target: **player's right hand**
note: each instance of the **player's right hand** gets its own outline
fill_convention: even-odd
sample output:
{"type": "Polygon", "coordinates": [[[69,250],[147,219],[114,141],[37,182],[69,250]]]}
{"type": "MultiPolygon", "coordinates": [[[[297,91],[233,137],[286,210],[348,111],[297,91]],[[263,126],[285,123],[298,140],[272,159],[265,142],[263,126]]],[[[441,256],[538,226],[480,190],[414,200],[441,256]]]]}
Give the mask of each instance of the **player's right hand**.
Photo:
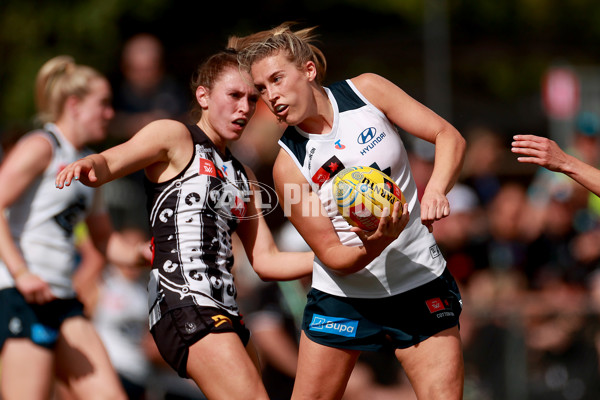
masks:
{"type": "Polygon", "coordinates": [[[97,179],[94,162],[90,158],[86,157],[72,163],[63,168],[57,176],[55,180],[55,184],[57,188],[61,189],[65,186],[69,186],[73,180],[80,181],[87,186],[92,186],[97,179]]]}
{"type": "Polygon", "coordinates": [[[56,298],[51,291],[50,286],[38,276],[30,272],[26,272],[19,276],[15,281],[15,286],[24,297],[28,303],[43,304],[55,299],[56,298]]]}

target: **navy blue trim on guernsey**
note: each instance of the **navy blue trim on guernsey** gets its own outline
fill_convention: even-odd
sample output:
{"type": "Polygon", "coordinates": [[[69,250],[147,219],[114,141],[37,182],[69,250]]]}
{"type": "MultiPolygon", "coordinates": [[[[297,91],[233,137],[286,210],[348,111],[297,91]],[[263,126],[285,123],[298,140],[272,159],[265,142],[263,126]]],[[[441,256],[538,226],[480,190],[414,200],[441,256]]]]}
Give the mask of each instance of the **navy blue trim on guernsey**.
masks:
{"type": "Polygon", "coordinates": [[[280,140],[289,148],[296,157],[299,163],[303,164],[306,156],[306,144],[309,139],[304,137],[297,132],[294,126],[289,126],[284,132],[284,133],[280,140]]]}
{"type": "Polygon", "coordinates": [[[49,130],[44,129],[43,132],[47,133],[53,140],[58,148],[62,147],[58,139],[54,133],[49,130]]]}
{"type": "MultiPolygon", "coordinates": [[[[347,81],[339,81],[328,86],[337,102],[340,113],[346,111],[360,108],[366,105],[364,101],[359,97],[349,85],[347,81]]],[[[303,164],[306,156],[306,143],[310,140],[297,133],[295,127],[291,126],[285,130],[283,135],[280,140],[284,144],[290,149],[300,163],[303,164]]]]}
{"type": "Polygon", "coordinates": [[[363,100],[359,97],[349,85],[347,81],[340,81],[334,83],[328,87],[332,93],[336,100],[338,107],[340,113],[351,110],[360,108],[366,105],[363,100]]]}

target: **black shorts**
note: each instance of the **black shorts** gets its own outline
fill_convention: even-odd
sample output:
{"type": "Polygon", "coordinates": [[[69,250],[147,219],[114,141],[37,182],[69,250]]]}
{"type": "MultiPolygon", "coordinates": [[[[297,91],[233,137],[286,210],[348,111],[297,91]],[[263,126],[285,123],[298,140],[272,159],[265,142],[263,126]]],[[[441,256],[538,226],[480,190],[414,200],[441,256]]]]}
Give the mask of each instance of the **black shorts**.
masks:
{"type": "Polygon", "coordinates": [[[82,303],[76,299],[57,299],[41,305],[28,303],[20,292],[15,288],[0,289],[0,304],[2,304],[2,311],[0,315],[0,350],[6,340],[10,338],[28,338],[34,343],[48,349],[53,349],[56,343],[62,323],[69,318],[84,315],[82,303]]]}
{"type": "Polygon", "coordinates": [[[413,346],[437,333],[459,324],[459,318],[462,308],[462,301],[456,282],[447,269],[441,276],[421,286],[404,293],[389,297],[370,299],[338,297],[313,289],[309,293],[303,319],[303,330],[310,340],[329,347],[369,351],[384,351],[413,346]]]}
{"type": "Polygon", "coordinates": [[[250,339],[250,332],[245,326],[241,316],[235,316],[217,308],[192,306],[187,306],[171,310],[161,316],[151,330],[154,340],[163,359],[183,378],[188,378],[187,371],[187,363],[189,352],[189,347],[210,333],[229,332],[235,332],[240,338],[245,347],[250,339]]]}

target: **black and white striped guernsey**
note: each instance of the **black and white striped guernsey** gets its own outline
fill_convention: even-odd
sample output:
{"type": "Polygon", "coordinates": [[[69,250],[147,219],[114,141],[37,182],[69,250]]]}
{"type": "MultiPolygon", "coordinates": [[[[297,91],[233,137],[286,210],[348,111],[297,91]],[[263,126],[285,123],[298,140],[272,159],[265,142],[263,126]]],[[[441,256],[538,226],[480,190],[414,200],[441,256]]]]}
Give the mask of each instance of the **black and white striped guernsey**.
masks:
{"type": "Polygon", "coordinates": [[[197,125],[188,125],[193,140],[194,152],[192,159],[181,173],[167,182],[155,183],[146,180],[147,205],[153,244],[153,267],[149,284],[150,327],[152,327],[162,314],[170,310],[184,306],[193,305],[216,307],[237,315],[236,291],[231,270],[233,266],[232,235],[245,213],[246,206],[244,200],[249,198],[249,183],[243,165],[229,153],[223,155],[197,125]]]}

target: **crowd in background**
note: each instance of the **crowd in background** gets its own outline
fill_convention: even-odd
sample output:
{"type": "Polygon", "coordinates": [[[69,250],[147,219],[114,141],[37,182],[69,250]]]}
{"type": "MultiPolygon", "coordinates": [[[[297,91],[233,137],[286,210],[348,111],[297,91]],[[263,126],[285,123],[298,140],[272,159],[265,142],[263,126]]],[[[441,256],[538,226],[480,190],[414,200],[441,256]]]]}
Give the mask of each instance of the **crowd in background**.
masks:
{"type": "MultiPolygon", "coordinates": [[[[520,165],[510,151],[510,139],[490,127],[481,126],[462,129],[468,145],[462,176],[448,195],[452,215],[435,223],[433,232],[452,273],[460,285],[463,301],[461,325],[465,362],[465,399],[496,399],[597,399],[600,391],[600,200],[565,175],[520,165]]],[[[202,395],[193,383],[180,378],[162,363],[147,330],[146,280],[149,271],[128,266],[109,265],[79,280],[88,314],[92,317],[127,390],[136,399],[203,399],[202,395]]],[[[239,303],[261,354],[265,384],[273,400],[289,398],[294,376],[300,318],[310,280],[279,283],[260,282],[241,255],[236,262],[239,303]]],[[[128,42],[123,51],[123,81],[114,85],[116,116],[109,141],[114,143],[128,139],[141,126],[154,119],[166,117],[185,121],[188,94],[185,87],[178,87],[163,68],[161,43],[151,36],[141,35],[128,42]]],[[[344,400],[367,399],[415,398],[393,355],[363,354],[347,388],[344,400]]],[[[103,191],[116,227],[136,239],[147,236],[145,201],[141,177],[135,174],[109,184],[103,191]]],[[[235,144],[240,160],[253,168],[261,182],[271,185],[271,168],[282,127],[260,108],[241,140],[235,144]]],[[[600,118],[592,113],[580,113],[567,150],[593,166],[600,166],[600,118]]],[[[281,250],[301,250],[307,247],[279,212],[268,216],[281,250]]],[[[422,194],[433,165],[431,156],[406,139],[413,173],[422,194]]]]}

